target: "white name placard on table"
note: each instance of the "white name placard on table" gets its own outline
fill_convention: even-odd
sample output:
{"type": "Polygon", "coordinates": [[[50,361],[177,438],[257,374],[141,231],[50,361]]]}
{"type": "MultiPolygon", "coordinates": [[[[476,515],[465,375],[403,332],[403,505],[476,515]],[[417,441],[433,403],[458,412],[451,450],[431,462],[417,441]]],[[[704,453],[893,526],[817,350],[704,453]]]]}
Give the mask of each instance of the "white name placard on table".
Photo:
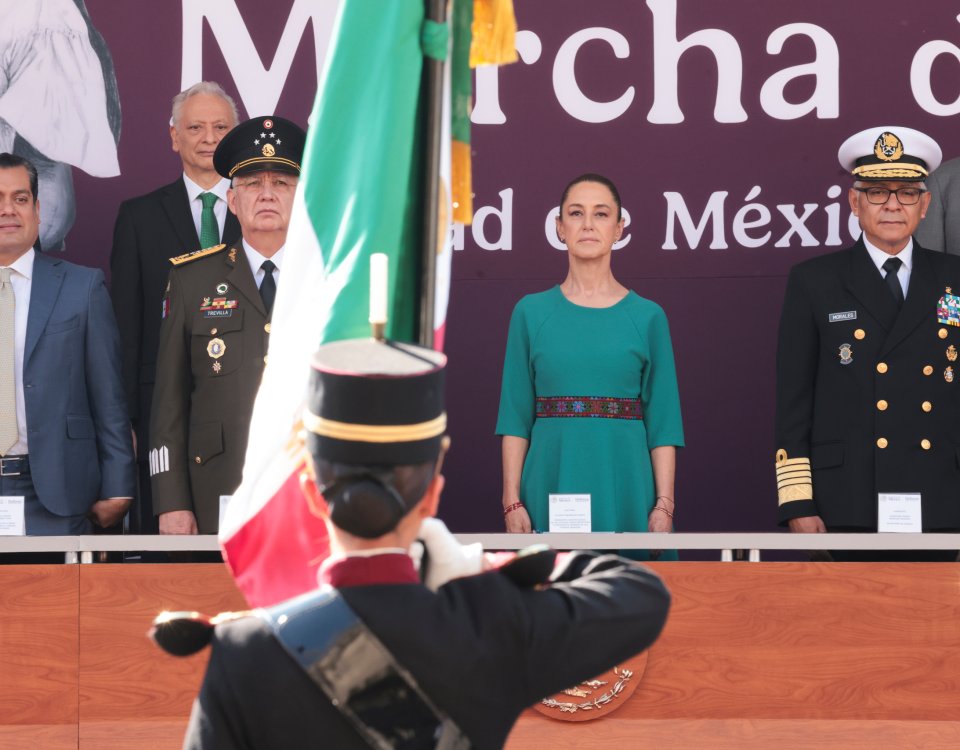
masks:
{"type": "Polygon", "coordinates": [[[25,496],[0,496],[0,536],[25,536],[25,496]]]}
{"type": "Polygon", "coordinates": [[[922,510],[921,495],[917,493],[878,493],[878,532],[918,533],[922,532],[922,510]]]}
{"type": "Polygon", "coordinates": [[[591,533],[591,494],[549,494],[549,532],[554,533],[591,533]]]}

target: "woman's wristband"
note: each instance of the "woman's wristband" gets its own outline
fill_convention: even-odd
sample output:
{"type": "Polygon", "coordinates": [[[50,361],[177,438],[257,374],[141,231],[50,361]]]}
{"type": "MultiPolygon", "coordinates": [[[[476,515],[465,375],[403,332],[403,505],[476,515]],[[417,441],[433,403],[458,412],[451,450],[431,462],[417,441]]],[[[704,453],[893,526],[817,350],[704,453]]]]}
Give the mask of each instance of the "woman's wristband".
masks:
{"type": "Polygon", "coordinates": [[[663,500],[667,500],[672,504],[674,504],[674,499],[670,497],[666,496],[657,496],[655,501],[663,500]]]}
{"type": "Polygon", "coordinates": [[[653,510],[658,510],[662,512],[672,519],[674,518],[674,513],[668,510],[664,507],[659,505],[655,505],[653,510]]]}
{"type": "Polygon", "coordinates": [[[524,507],[523,502],[516,502],[511,505],[505,507],[503,513],[505,517],[511,513],[516,510],[524,507]]]}

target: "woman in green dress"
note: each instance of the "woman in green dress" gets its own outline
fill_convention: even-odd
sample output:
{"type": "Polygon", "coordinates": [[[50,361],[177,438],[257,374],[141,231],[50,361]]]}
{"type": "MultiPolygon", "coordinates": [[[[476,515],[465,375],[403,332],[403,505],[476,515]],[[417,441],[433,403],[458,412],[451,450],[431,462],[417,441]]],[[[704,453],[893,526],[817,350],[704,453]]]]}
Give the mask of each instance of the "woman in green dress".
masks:
{"type": "Polygon", "coordinates": [[[502,438],[504,516],[507,532],[550,531],[550,495],[590,495],[590,531],[671,531],[675,509],[674,488],[676,448],[684,444],[673,352],[664,310],[621,285],[611,271],[612,247],[620,239],[624,225],[619,194],[610,179],[590,173],[570,182],[563,194],[555,230],[568,249],[569,272],[561,285],[520,299],[513,312],[507,341],[497,432],[502,438]]]}

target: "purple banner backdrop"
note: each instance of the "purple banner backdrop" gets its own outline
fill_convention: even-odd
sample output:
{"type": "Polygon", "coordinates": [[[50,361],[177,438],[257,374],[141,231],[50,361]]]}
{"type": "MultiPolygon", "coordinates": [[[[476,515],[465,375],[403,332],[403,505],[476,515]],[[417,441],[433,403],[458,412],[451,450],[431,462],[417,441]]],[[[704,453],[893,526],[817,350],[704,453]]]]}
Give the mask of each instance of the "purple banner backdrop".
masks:
{"type": "MultiPolygon", "coordinates": [[[[876,124],[906,125],[927,131],[940,142],[947,158],[960,155],[956,116],[960,111],[960,2],[933,0],[909,8],[891,0],[877,0],[868,7],[826,0],[799,3],[767,0],[611,0],[590,4],[568,0],[517,0],[519,64],[478,72],[474,120],[476,222],[457,232],[448,331],[450,415],[452,441],[444,515],[456,531],[501,530],[499,441],[494,435],[504,343],[511,308],[522,295],[560,283],[567,267],[564,253],[553,245],[551,216],[565,182],[585,170],[605,173],[618,184],[630,219],[613,267],[620,281],[663,306],[670,319],[678,367],[687,443],[678,464],[678,529],[690,531],[769,530],[775,522],[772,433],[776,331],[786,272],[800,260],[850,244],[853,238],[845,196],[849,181],[836,162],[837,146],[851,132],[876,124]]],[[[334,2],[322,0],[201,0],[129,2],[85,0],[91,20],[107,42],[115,66],[123,119],[119,147],[120,177],[95,179],[75,168],[77,219],[65,245],[68,259],[106,268],[116,208],[121,200],[173,180],[180,169],[167,134],[170,97],[199,78],[218,80],[236,97],[244,115],[264,114],[266,107],[304,124],[313,96],[334,2]]]]}

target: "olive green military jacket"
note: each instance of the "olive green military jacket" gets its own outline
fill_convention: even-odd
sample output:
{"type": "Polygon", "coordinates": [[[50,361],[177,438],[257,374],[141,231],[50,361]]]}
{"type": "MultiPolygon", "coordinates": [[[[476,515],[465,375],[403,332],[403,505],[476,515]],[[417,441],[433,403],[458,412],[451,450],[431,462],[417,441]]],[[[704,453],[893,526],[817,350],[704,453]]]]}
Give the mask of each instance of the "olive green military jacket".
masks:
{"type": "Polygon", "coordinates": [[[240,484],[253,405],[265,365],[270,322],[240,241],[231,248],[222,245],[174,258],[164,299],[148,452],[155,514],[187,509],[195,514],[200,534],[218,532],[220,495],[231,495],[240,484]]]}

